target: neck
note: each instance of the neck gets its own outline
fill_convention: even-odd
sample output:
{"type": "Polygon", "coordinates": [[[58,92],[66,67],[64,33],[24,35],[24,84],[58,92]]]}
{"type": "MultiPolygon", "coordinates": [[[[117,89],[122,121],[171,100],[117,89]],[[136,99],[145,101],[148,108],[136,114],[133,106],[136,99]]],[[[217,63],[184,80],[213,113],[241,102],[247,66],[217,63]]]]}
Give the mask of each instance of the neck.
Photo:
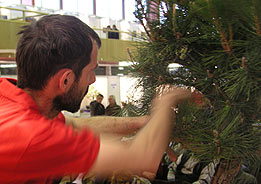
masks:
{"type": "Polygon", "coordinates": [[[46,117],[46,118],[50,119],[54,119],[60,112],[55,109],[53,109],[53,98],[45,94],[49,94],[45,92],[47,91],[41,90],[33,90],[26,88],[27,89],[22,89],[31,96],[35,102],[39,109],[40,113],[46,117]]]}

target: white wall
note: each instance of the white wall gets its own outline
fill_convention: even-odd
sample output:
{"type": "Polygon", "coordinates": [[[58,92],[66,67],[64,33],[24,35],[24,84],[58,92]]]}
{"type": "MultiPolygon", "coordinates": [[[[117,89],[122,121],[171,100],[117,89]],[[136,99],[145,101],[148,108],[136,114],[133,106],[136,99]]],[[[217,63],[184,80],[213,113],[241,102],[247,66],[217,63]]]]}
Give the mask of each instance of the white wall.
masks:
{"type": "Polygon", "coordinates": [[[134,91],[135,84],[137,80],[133,78],[131,78],[127,76],[123,76],[121,77],[120,78],[120,82],[121,86],[120,91],[120,97],[122,102],[127,102],[129,101],[129,97],[130,99],[134,94],[133,89],[134,91]]]}
{"type": "MultiPolygon", "coordinates": [[[[107,76],[108,82],[108,96],[112,95],[116,96],[115,97],[116,102],[119,106],[121,104],[121,100],[120,91],[121,90],[120,77],[118,76],[107,76]]],[[[107,103],[108,101],[108,97],[106,99],[107,103]]]]}

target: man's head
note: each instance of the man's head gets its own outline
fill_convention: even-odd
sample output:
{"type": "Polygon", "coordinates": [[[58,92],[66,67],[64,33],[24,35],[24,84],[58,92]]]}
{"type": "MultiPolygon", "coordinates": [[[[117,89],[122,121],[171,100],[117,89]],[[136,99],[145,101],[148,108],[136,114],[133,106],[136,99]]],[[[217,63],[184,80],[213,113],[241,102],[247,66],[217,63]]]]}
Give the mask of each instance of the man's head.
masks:
{"type": "Polygon", "coordinates": [[[18,73],[18,87],[23,88],[21,89],[28,88],[34,90],[40,90],[44,88],[48,80],[60,70],[65,68],[73,70],[77,80],[81,75],[82,70],[90,61],[94,41],[100,48],[101,42],[97,34],[90,27],[74,16],[60,15],[48,15],[35,22],[33,22],[29,25],[23,27],[23,30],[18,33],[22,35],[17,46],[16,58],[18,73]]]}
{"type": "Polygon", "coordinates": [[[83,98],[88,90],[88,86],[95,81],[95,77],[94,70],[97,64],[97,55],[101,42],[97,34],[88,26],[77,18],[72,16],[62,15],[49,15],[42,18],[38,21],[34,22],[27,26],[23,27],[23,30],[18,34],[22,34],[18,44],[16,58],[18,73],[18,87],[35,91],[44,90],[50,82],[52,87],[57,87],[53,99],[52,111],[67,110],[73,112],[77,111],[83,98]]]}
{"type": "Polygon", "coordinates": [[[113,105],[116,104],[115,97],[114,95],[110,95],[108,99],[109,103],[109,105],[113,105]]]}
{"type": "Polygon", "coordinates": [[[104,97],[102,94],[98,94],[96,98],[96,101],[100,103],[101,103],[104,97]]]}

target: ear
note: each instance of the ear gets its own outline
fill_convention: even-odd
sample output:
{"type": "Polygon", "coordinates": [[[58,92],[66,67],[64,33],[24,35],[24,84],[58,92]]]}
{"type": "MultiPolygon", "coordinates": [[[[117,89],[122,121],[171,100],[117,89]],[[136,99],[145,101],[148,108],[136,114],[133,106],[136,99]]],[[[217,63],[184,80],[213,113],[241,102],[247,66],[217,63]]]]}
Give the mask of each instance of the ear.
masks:
{"type": "Polygon", "coordinates": [[[59,88],[62,93],[66,93],[70,89],[72,85],[75,81],[75,76],[74,72],[70,69],[64,69],[59,72],[61,72],[59,76],[60,76],[59,79],[59,88]]]}

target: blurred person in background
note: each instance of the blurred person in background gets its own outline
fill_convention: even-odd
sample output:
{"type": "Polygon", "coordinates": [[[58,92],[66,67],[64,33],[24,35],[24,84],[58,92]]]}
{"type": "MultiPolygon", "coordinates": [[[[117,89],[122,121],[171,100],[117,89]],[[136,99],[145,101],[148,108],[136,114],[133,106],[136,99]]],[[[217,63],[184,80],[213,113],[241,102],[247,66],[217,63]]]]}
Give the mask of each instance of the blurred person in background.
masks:
{"type": "Polygon", "coordinates": [[[110,95],[108,99],[109,103],[110,104],[106,107],[105,111],[105,115],[110,116],[115,116],[119,115],[120,111],[121,111],[121,107],[118,105],[117,104],[115,98],[115,96],[114,95],[110,95]]]}
{"type": "Polygon", "coordinates": [[[98,94],[96,98],[96,100],[92,101],[90,104],[90,108],[91,116],[100,116],[105,114],[105,108],[103,104],[102,105],[102,101],[104,97],[102,94],[98,94]]]}

